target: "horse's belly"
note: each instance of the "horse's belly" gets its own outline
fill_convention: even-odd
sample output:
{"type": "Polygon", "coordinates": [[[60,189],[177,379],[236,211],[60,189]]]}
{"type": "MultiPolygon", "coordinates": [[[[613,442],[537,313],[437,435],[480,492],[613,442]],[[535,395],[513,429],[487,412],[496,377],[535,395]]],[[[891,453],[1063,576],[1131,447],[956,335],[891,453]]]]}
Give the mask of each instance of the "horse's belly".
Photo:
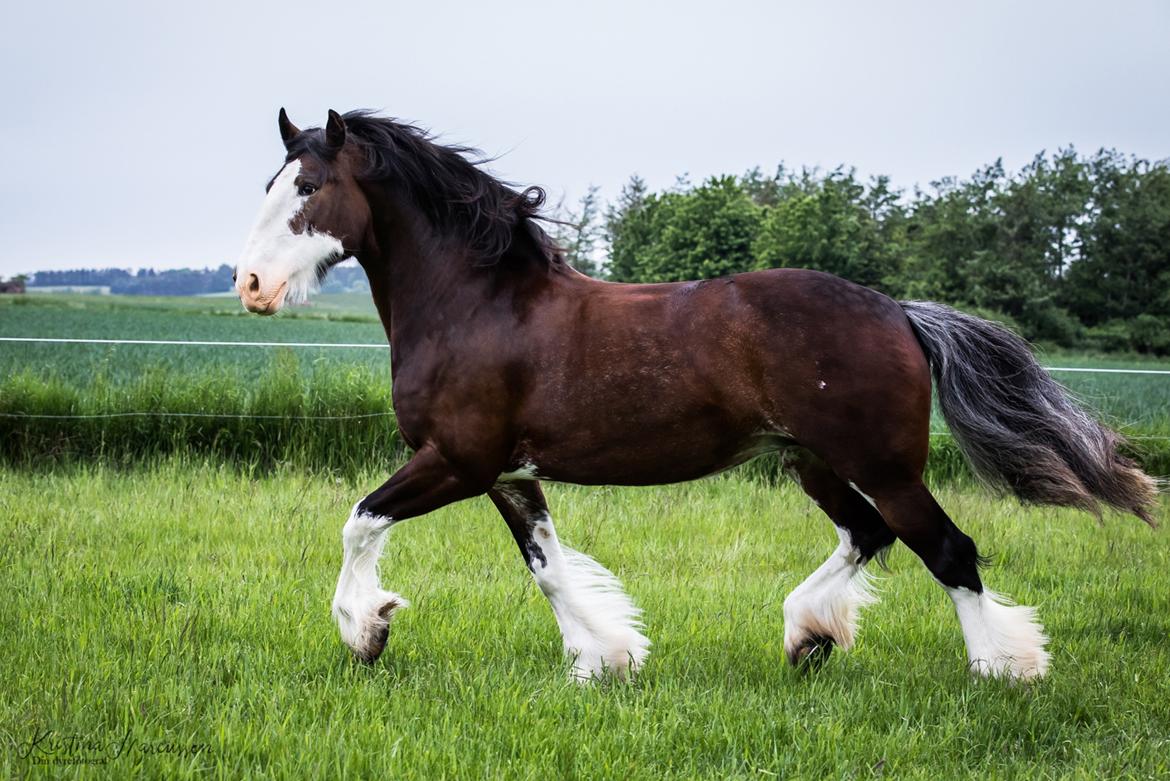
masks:
{"type": "Polygon", "coordinates": [[[725,470],[764,453],[781,450],[794,444],[790,439],[769,432],[749,433],[725,432],[724,436],[711,436],[706,432],[658,432],[647,430],[640,436],[622,436],[600,444],[596,441],[581,447],[560,447],[532,453],[526,462],[540,479],[589,485],[651,485],[692,480],[725,470]]]}

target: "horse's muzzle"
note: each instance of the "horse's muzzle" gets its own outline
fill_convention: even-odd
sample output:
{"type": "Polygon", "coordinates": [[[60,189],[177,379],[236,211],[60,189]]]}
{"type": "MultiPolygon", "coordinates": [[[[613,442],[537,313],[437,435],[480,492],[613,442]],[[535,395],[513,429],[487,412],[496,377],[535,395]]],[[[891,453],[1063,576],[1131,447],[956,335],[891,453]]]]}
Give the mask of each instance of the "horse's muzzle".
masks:
{"type": "Polygon", "coordinates": [[[274,289],[265,289],[256,273],[250,273],[243,279],[238,280],[236,287],[243,305],[248,311],[263,315],[275,314],[279,309],[283,301],[288,288],[288,280],[283,281],[274,289]]]}

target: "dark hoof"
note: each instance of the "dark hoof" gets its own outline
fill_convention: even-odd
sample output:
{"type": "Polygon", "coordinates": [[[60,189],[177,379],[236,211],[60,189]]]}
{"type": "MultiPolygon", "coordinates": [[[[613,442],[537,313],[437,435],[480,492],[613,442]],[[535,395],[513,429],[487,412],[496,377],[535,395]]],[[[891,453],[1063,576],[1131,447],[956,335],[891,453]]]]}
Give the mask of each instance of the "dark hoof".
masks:
{"type": "Polygon", "coordinates": [[[388,624],[383,624],[382,626],[374,630],[371,635],[367,644],[360,653],[355,652],[355,654],[360,661],[365,664],[370,665],[374,664],[380,656],[388,640],[389,628],[388,624]]]}
{"type": "Polygon", "coordinates": [[[813,635],[807,639],[789,655],[789,662],[799,670],[804,671],[816,670],[823,666],[830,656],[835,643],[831,637],[818,635],[813,635]]]}
{"type": "Polygon", "coordinates": [[[388,640],[390,620],[397,609],[404,606],[403,602],[392,600],[382,606],[377,612],[378,619],[370,629],[368,639],[360,651],[355,650],[355,655],[361,662],[371,665],[377,661],[384,649],[388,640]]]}

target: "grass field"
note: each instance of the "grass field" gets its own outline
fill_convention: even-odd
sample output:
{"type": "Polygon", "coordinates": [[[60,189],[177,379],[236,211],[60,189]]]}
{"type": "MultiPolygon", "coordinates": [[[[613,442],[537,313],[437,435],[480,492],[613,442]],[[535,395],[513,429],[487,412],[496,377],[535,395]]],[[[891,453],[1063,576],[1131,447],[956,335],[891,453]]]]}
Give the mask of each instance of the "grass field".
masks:
{"type": "Polygon", "coordinates": [[[6,588],[0,608],[2,777],[350,778],[1161,778],[1170,773],[1170,538],[1129,518],[1109,517],[1103,526],[1076,512],[1025,509],[967,490],[941,489],[942,504],[995,560],[984,575],[989,585],[1038,608],[1052,639],[1051,676],[1032,687],[973,681],[966,672],[961,632],[944,593],[905,549],[895,549],[879,587],[883,601],[866,612],[858,647],[807,676],[786,667],[781,650],[781,600],[837,544],[830,525],[795,488],[729,477],[651,489],[548,488],[563,540],[611,566],[643,609],[654,651],[636,684],[584,687],[568,682],[552,612],[532,583],[502,522],[485,499],[468,501],[396,528],[383,559],[384,582],[414,602],[396,619],[384,659],[371,668],[352,662],[330,623],[329,605],[340,559],[339,530],[352,502],[382,480],[381,472],[339,481],[288,471],[248,475],[237,469],[168,461],[154,469],[80,468],[0,473],[0,562],[6,588]],[[106,758],[105,764],[38,765],[54,739],[61,758],[106,758]]]}

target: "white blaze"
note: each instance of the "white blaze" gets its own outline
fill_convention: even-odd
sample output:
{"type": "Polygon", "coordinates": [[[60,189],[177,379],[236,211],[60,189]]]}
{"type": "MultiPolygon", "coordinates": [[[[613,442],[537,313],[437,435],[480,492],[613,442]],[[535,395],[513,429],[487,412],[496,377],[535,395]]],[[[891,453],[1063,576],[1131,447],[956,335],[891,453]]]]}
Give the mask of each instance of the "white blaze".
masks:
{"type": "Polygon", "coordinates": [[[308,230],[298,234],[293,232],[290,224],[300,213],[309,197],[297,194],[296,179],[302,169],[299,160],[285,165],[274,180],[266,196],[237,266],[238,284],[246,286],[250,274],[256,274],[260,281],[262,297],[280,297],[273,303],[276,309],[283,301],[296,302],[304,301],[317,284],[317,267],[321,262],[341,257],[344,253],[341,241],[327,233],[308,230]]]}

